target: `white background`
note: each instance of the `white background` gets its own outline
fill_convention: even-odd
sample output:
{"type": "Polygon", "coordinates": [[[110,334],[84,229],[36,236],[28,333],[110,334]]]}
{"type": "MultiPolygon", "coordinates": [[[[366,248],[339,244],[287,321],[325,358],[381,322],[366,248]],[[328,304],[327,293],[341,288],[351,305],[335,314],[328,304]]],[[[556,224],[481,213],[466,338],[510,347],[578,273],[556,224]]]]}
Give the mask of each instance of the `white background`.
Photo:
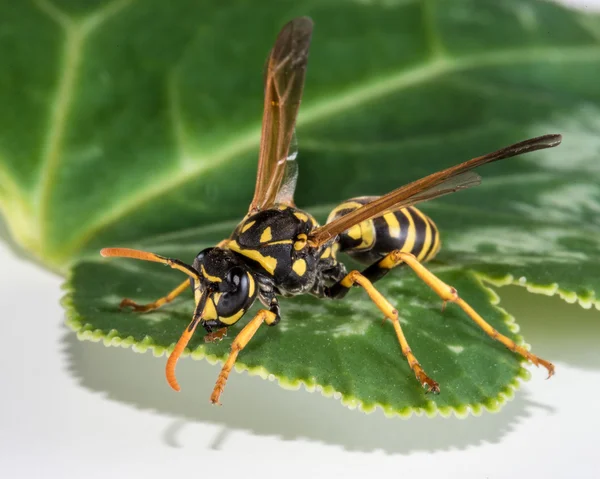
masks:
{"type": "MultiPolygon", "coordinates": [[[[143,477],[238,477],[342,474],[353,477],[455,477],[493,478],[508,477],[600,477],[598,465],[600,376],[600,313],[551,298],[530,295],[515,287],[501,289],[502,305],[518,318],[523,333],[539,355],[554,361],[558,374],[547,382],[543,371],[533,370],[533,377],[499,413],[464,419],[414,417],[408,420],[387,419],[380,413],[369,415],[345,409],[335,400],[302,391],[291,392],[258,378],[233,373],[223,397],[224,407],[211,407],[207,401],[219,369],[204,362],[182,360],[177,371],[183,391],[174,394],[163,381],[164,359],[95,343],[81,342],[63,325],[64,313],[59,304],[61,279],[19,258],[4,244],[0,244],[0,385],[0,476],[5,477],[143,477]]],[[[600,1],[582,1],[574,2],[588,8],[600,1]]]]}

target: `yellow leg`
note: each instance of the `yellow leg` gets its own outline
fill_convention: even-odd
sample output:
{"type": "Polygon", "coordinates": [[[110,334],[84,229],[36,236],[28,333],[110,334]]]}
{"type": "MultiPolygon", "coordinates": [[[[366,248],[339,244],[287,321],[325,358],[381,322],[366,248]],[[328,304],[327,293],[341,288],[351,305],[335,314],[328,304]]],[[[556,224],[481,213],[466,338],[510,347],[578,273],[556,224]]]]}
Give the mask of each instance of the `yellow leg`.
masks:
{"type": "Polygon", "coordinates": [[[403,354],[406,358],[410,367],[420,384],[427,389],[428,392],[439,393],[439,384],[430,378],[429,378],[414,355],[403,333],[398,317],[398,312],[373,285],[371,282],[358,271],[351,271],[341,282],[342,286],[349,288],[353,285],[360,285],[367,293],[371,299],[384,314],[392,323],[396,333],[403,354]]]}
{"type": "Polygon", "coordinates": [[[174,348],[167,361],[165,371],[168,384],[176,391],[180,391],[180,387],[176,378],[175,368],[180,357],[192,337],[197,326],[200,321],[209,295],[205,293],[198,295],[196,306],[192,320],[189,325],[183,333],[174,348]]]}
{"type": "Polygon", "coordinates": [[[219,404],[219,398],[224,388],[230,372],[232,369],[239,353],[248,343],[254,335],[263,322],[270,324],[274,323],[278,319],[275,313],[263,309],[259,311],[255,317],[243,328],[233,341],[230,354],[223,366],[212,393],[210,399],[213,404],[219,404]]]}
{"type": "Polygon", "coordinates": [[[508,349],[519,354],[527,359],[537,366],[542,366],[546,368],[550,378],[554,373],[554,368],[553,364],[531,353],[521,346],[517,345],[514,341],[500,333],[488,323],[467,303],[463,299],[459,297],[456,289],[446,284],[423,266],[414,255],[398,251],[393,251],[380,261],[379,265],[383,268],[392,268],[404,262],[407,265],[445,302],[451,302],[455,303],[489,336],[505,345],[508,349]]]}
{"type": "Polygon", "coordinates": [[[131,300],[126,298],[121,301],[120,306],[121,308],[126,307],[131,307],[137,312],[146,312],[151,311],[157,309],[163,305],[172,301],[186,289],[190,285],[189,280],[186,280],[183,282],[167,295],[153,302],[144,305],[140,305],[131,300]]]}
{"type": "Polygon", "coordinates": [[[194,318],[188,327],[181,336],[174,348],[167,361],[165,370],[166,372],[166,378],[168,383],[172,389],[179,392],[181,389],[176,378],[175,369],[177,363],[180,357],[192,336],[198,323],[198,319],[194,318]]]}

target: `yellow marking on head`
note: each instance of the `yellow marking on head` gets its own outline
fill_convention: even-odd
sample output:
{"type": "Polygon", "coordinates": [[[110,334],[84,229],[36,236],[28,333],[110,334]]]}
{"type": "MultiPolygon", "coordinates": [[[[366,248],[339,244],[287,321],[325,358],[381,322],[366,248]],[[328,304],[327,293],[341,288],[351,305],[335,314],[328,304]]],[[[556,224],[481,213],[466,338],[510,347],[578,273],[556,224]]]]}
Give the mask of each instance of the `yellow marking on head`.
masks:
{"type": "Polygon", "coordinates": [[[265,243],[269,242],[272,238],[272,236],[271,227],[267,227],[262,233],[260,237],[260,241],[261,243],[265,243]]]}
{"type": "Polygon", "coordinates": [[[382,216],[387,225],[388,229],[388,233],[390,237],[395,238],[400,238],[400,225],[394,213],[387,213],[382,216]]]}
{"type": "Polygon", "coordinates": [[[257,221],[252,221],[247,223],[242,227],[241,232],[244,233],[253,226],[256,222],[257,221]]]}
{"type": "Polygon", "coordinates": [[[347,231],[348,236],[349,236],[353,239],[357,240],[361,238],[361,229],[359,224],[353,226],[349,229],[347,231]]]}
{"type": "Polygon", "coordinates": [[[421,211],[416,208],[411,208],[411,210],[421,218],[425,224],[425,237],[423,242],[423,246],[419,254],[417,259],[420,261],[424,259],[427,255],[431,246],[432,237],[432,233],[430,225],[428,219],[421,211]]]}
{"type": "MultiPolygon", "coordinates": [[[[231,325],[238,321],[242,317],[245,312],[244,308],[233,315],[228,317],[219,317],[217,313],[215,305],[218,305],[223,293],[215,293],[212,297],[207,300],[204,311],[202,317],[206,320],[214,320],[219,319],[223,324],[231,325]]],[[[252,294],[254,291],[254,281],[252,277],[248,275],[251,281],[251,288],[252,294]]]]}
{"type": "Polygon", "coordinates": [[[327,258],[331,256],[331,247],[327,247],[322,254],[320,258],[323,259],[327,258]]]}
{"type": "Polygon", "coordinates": [[[306,214],[299,212],[294,212],[294,216],[295,216],[300,220],[305,222],[309,222],[309,218],[306,214]]]}
{"type": "Polygon", "coordinates": [[[248,273],[246,273],[248,277],[249,283],[249,290],[248,294],[250,298],[251,297],[254,295],[255,289],[255,283],[254,279],[252,275],[248,273]]]}
{"type": "Polygon", "coordinates": [[[209,275],[206,270],[204,266],[205,265],[201,265],[201,270],[204,277],[210,281],[215,282],[222,282],[222,279],[216,276],[209,275]]]}
{"type": "Polygon", "coordinates": [[[297,252],[301,250],[306,246],[307,240],[308,239],[306,234],[300,234],[297,236],[297,240],[298,241],[294,242],[294,248],[297,252]]]}
{"type": "Polygon", "coordinates": [[[223,323],[227,325],[231,325],[235,323],[245,314],[245,310],[241,308],[241,310],[234,314],[234,315],[227,317],[220,317],[219,320],[223,323]]]}
{"type": "Polygon", "coordinates": [[[199,303],[202,296],[203,292],[199,287],[198,280],[194,280],[193,290],[194,294],[195,301],[196,305],[199,303]]]}
{"type": "Polygon", "coordinates": [[[218,318],[218,316],[216,310],[215,305],[212,298],[208,298],[206,302],[204,311],[202,317],[202,319],[209,320],[214,320],[218,318]]]}
{"type": "Polygon", "coordinates": [[[282,210],[282,211],[288,209],[289,207],[289,206],[281,204],[277,206],[277,209],[282,210]]]}
{"type": "Polygon", "coordinates": [[[307,266],[306,263],[307,262],[303,259],[297,259],[293,264],[292,268],[294,271],[298,276],[302,276],[305,274],[307,266]]]}
{"type": "Polygon", "coordinates": [[[231,250],[236,252],[250,259],[258,262],[268,273],[273,274],[275,269],[277,265],[277,260],[274,258],[269,256],[265,256],[256,250],[242,249],[235,240],[230,241],[228,246],[231,250]]]}

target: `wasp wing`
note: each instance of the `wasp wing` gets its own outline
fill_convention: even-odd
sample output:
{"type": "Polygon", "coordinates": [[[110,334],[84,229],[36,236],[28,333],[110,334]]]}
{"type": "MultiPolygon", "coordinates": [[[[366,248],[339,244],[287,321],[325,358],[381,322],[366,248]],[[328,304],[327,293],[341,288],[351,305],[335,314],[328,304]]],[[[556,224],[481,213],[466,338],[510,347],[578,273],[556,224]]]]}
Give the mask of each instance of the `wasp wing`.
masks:
{"type": "MultiPolygon", "coordinates": [[[[305,16],[293,20],[284,26],[278,36],[267,61],[265,76],[265,95],[258,169],[254,196],[249,209],[251,213],[267,208],[276,202],[288,161],[294,161],[296,151],[290,151],[290,145],[294,136],[294,130],[302,94],[308,58],[308,53],[313,26],[313,21],[305,16]]],[[[293,203],[293,191],[288,188],[284,197],[288,202],[293,203]]]]}
{"type": "Polygon", "coordinates": [[[451,193],[481,184],[481,176],[477,173],[472,171],[468,171],[450,178],[441,183],[436,186],[423,190],[406,200],[400,202],[391,209],[407,207],[421,202],[430,200],[451,193]]]}
{"type": "Polygon", "coordinates": [[[463,163],[438,172],[408,184],[374,200],[351,212],[325,225],[314,230],[309,236],[310,245],[318,246],[330,240],[351,227],[364,221],[380,215],[392,209],[405,207],[479,184],[481,179],[476,173],[469,171],[484,164],[512,157],[526,153],[559,145],[562,139],[561,135],[553,134],[529,139],[509,146],[489,154],[469,160],[463,163]]]}
{"type": "Polygon", "coordinates": [[[294,207],[294,194],[298,177],[298,163],[296,162],[296,158],[298,151],[296,134],[294,132],[285,164],[283,177],[274,202],[277,204],[284,204],[288,206],[294,207]]]}

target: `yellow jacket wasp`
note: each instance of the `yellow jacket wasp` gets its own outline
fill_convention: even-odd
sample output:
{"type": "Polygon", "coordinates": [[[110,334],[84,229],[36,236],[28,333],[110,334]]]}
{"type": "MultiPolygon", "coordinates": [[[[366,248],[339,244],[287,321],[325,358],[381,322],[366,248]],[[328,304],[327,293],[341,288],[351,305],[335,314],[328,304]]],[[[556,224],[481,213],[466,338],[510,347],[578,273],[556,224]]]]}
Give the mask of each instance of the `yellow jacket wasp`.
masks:
{"type": "Polygon", "coordinates": [[[434,222],[412,205],[479,184],[480,176],[471,170],[481,165],[560,144],[562,136],[554,134],[526,140],[438,172],[399,188],[382,197],[363,197],[347,200],[332,211],[325,225],[320,226],[311,215],[295,206],[293,198],[297,176],[295,126],[303,89],[313,22],[307,17],[294,19],[282,28],[270,53],[266,67],[263,123],[255,192],[247,214],[228,239],[199,253],[191,265],[151,253],[123,248],[106,248],[101,251],[102,256],[117,256],[164,263],[187,274],[189,278],[166,296],[145,306],[124,298],[121,304],[140,312],[151,311],[171,301],[189,286],[193,289],[196,307],[191,322],[175,346],[166,364],[166,379],[173,389],[180,390],[175,375],[175,365],[199,323],[207,332],[206,341],[221,339],[229,327],[241,319],[257,299],[264,305],[233,340],[230,355],[223,366],[211,396],[211,401],[217,404],[238,355],[263,323],[274,327],[281,319],[277,297],[311,294],[321,298],[340,299],[354,286],[361,286],[375,304],[392,323],[402,352],[420,384],[428,391],[439,392],[439,385],[427,375],[412,352],[402,330],[395,307],[372,285],[398,265],[407,265],[444,301],[456,303],[488,335],[535,364],[546,368],[551,377],[555,366],[528,351],[494,329],[458,295],[456,289],[446,284],[425,268],[421,263],[434,257],[440,247],[440,236],[434,222]],[[370,265],[363,271],[348,271],[337,258],[338,251],[346,253],[358,261],[370,265]]]}

